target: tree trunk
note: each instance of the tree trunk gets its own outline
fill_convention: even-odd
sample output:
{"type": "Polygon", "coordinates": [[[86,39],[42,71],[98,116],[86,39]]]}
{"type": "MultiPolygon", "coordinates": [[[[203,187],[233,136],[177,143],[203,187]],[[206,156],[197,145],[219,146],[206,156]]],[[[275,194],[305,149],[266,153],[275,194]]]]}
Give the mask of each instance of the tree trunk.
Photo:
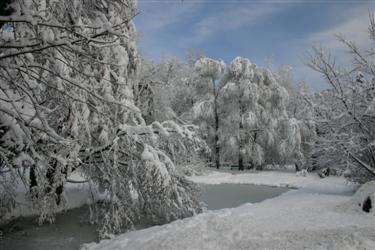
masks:
{"type": "MultiPolygon", "coordinates": [[[[57,165],[58,163],[56,159],[54,159],[51,164],[47,170],[46,177],[49,183],[45,190],[46,194],[51,193],[52,190],[53,192],[53,188],[52,188],[55,184],[55,177],[57,173],[57,165]]],[[[54,192],[57,206],[58,205],[59,205],[61,201],[61,195],[63,191],[63,182],[62,182],[55,188],[54,192]]],[[[64,168],[62,172],[63,173],[65,179],[67,173],[66,168],[64,168]]]]}
{"type": "Polygon", "coordinates": [[[239,170],[244,170],[243,157],[243,153],[242,155],[244,140],[243,142],[244,137],[243,132],[243,116],[244,110],[241,99],[241,97],[240,95],[238,100],[239,106],[239,136],[238,140],[239,144],[238,151],[239,149],[238,156],[238,162],[239,170]]]}
{"type": "Polygon", "coordinates": [[[37,180],[35,170],[35,165],[33,165],[30,167],[29,178],[29,187],[32,192],[32,190],[33,188],[37,186],[37,180]]]}
{"type": "Polygon", "coordinates": [[[295,165],[295,171],[297,172],[301,170],[298,164],[299,163],[294,163],[295,165]]]}
{"type": "Polygon", "coordinates": [[[212,83],[214,99],[214,110],[215,128],[215,134],[214,141],[215,153],[214,151],[215,157],[215,164],[217,169],[219,169],[220,165],[220,161],[219,152],[220,154],[219,141],[218,131],[219,127],[219,119],[217,105],[217,93],[215,84],[215,80],[216,79],[212,78],[212,83]]]}

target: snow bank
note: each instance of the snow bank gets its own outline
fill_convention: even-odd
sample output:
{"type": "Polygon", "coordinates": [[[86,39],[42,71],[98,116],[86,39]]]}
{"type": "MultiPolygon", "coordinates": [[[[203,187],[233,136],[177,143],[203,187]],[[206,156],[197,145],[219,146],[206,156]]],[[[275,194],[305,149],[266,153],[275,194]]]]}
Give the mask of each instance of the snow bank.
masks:
{"type": "Polygon", "coordinates": [[[236,208],[211,211],[189,218],[161,226],[153,227],[120,235],[111,240],[105,240],[100,242],[83,245],[82,250],[160,249],[291,249],[375,249],[375,217],[368,213],[347,209],[339,209],[344,204],[353,203],[357,196],[361,202],[365,196],[370,195],[374,196],[375,182],[362,187],[352,199],[349,195],[353,190],[342,177],[330,177],[323,179],[311,174],[305,177],[298,176],[294,173],[270,172],[256,172],[236,174],[221,172],[212,172],[205,176],[193,176],[188,179],[199,183],[212,184],[226,183],[263,184],[274,186],[290,186],[297,187],[301,189],[290,191],[278,197],[254,204],[246,204],[236,208]]]}
{"type": "Polygon", "coordinates": [[[120,235],[113,239],[84,245],[82,249],[87,250],[156,249],[278,249],[375,249],[375,239],[373,233],[375,229],[375,218],[365,213],[359,213],[352,211],[344,211],[337,209],[340,204],[347,202],[350,198],[349,196],[311,193],[303,189],[291,191],[276,198],[255,204],[246,204],[237,208],[212,211],[189,218],[161,226],[153,227],[120,235]]]}
{"type": "Polygon", "coordinates": [[[342,206],[345,209],[353,210],[359,212],[366,212],[370,214],[375,215],[375,181],[371,181],[366,183],[359,188],[355,194],[352,198],[350,198],[352,199],[342,206]]]}

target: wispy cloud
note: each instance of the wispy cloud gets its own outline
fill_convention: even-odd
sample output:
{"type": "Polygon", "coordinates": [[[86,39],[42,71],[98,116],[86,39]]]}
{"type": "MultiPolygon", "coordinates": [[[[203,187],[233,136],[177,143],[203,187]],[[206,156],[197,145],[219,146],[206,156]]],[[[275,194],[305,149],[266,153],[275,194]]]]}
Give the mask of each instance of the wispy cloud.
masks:
{"type": "Polygon", "coordinates": [[[331,52],[336,58],[336,63],[343,63],[346,65],[351,62],[350,55],[348,52],[348,48],[339,40],[337,36],[341,36],[349,41],[353,41],[360,49],[368,49],[371,45],[371,41],[369,38],[368,28],[369,24],[369,18],[368,13],[375,10],[375,9],[369,9],[368,6],[364,5],[351,10],[350,13],[345,13],[345,19],[326,29],[311,33],[303,39],[289,43],[298,49],[292,51],[294,64],[300,66],[294,67],[294,75],[297,80],[306,80],[316,90],[328,87],[319,73],[315,72],[307,66],[305,65],[309,59],[308,52],[310,53],[313,46],[321,47],[331,52]]]}
{"type": "Polygon", "coordinates": [[[138,22],[140,27],[142,27],[142,31],[153,32],[157,32],[170,26],[177,23],[193,13],[199,10],[203,5],[203,1],[195,1],[191,2],[187,1],[183,2],[177,1],[156,1],[140,0],[139,3],[139,8],[142,16],[138,22]]]}
{"type": "Polygon", "coordinates": [[[184,27],[179,24],[187,19],[188,19],[200,10],[205,3],[202,1],[179,1],[175,0],[171,1],[167,0],[139,0],[139,8],[141,12],[139,16],[136,17],[135,21],[137,28],[139,40],[139,47],[143,50],[144,54],[157,60],[166,55],[178,54],[178,50],[175,45],[178,38],[182,33],[175,35],[173,30],[177,26],[184,27]]]}
{"type": "Polygon", "coordinates": [[[190,40],[192,42],[199,42],[203,41],[220,32],[238,29],[245,26],[249,27],[257,24],[269,18],[273,15],[277,13],[286,9],[289,4],[240,4],[236,5],[227,6],[233,8],[226,9],[220,12],[217,12],[201,20],[193,26],[193,35],[190,40]]]}
{"type": "Polygon", "coordinates": [[[307,42],[314,44],[321,44],[325,47],[329,49],[336,50],[340,50],[343,48],[343,44],[338,40],[337,36],[342,36],[347,39],[351,41],[355,41],[359,47],[369,47],[370,43],[368,32],[369,18],[365,15],[360,15],[344,23],[343,23],[338,26],[331,29],[320,32],[313,34],[308,38],[307,42]]]}

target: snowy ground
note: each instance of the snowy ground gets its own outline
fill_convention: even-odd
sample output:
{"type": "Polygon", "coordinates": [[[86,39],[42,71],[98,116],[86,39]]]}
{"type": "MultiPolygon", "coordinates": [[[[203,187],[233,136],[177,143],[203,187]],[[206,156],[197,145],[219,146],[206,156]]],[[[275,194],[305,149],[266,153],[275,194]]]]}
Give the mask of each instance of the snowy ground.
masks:
{"type": "Polygon", "coordinates": [[[88,250],[103,249],[107,250],[118,249],[375,249],[375,212],[366,213],[354,208],[351,204],[350,188],[342,178],[332,178],[320,179],[314,176],[302,177],[297,177],[292,173],[261,172],[263,173],[249,173],[233,175],[229,173],[212,173],[207,176],[193,177],[189,179],[202,183],[243,183],[262,184],[278,186],[286,185],[301,188],[297,190],[290,191],[278,197],[255,204],[246,204],[236,208],[210,211],[200,215],[171,223],[166,225],[153,227],[120,235],[113,239],[85,245],[83,249],[88,250]]]}

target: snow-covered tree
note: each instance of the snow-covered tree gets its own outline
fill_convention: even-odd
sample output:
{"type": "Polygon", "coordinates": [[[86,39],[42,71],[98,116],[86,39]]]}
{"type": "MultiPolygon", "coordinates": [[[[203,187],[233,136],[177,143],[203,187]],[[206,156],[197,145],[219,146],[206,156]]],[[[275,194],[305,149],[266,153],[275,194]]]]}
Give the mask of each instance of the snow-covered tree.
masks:
{"type": "Polygon", "coordinates": [[[233,152],[230,148],[237,148],[239,170],[244,169],[244,161],[250,162],[254,166],[260,167],[265,164],[277,164],[294,163],[301,168],[303,155],[301,153],[300,146],[301,142],[299,125],[296,119],[288,117],[286,110],[288,102],[288,92],[277,81],[277,75],[273,74],[269,69],[262,69],[251,63],[248,59],[237,57],[232,62],[228,68],[222,90],[224,116],[221,137],[221,142],[228,142],[224,149],[233,152]]]}
{"type": "Polygon", "coordinates": [[[204,57],[195,62],[195,68],[198,74],[202,77],[202,81],[200,84],[204,94],[203,98],[197,102],[195,104],[193,108],[194,117],[204,122],[204,125],[201,124],[201,128],[205,125],[207,128],[209,134],[212,134],[213,140],[211,144],[213,149],[213,157],[215,164],[216,168],[219,168],[220,164],[219,128],[218,97],[220,91],[220,85],[219,81],[223,75],[226,66],[223,61],[218,61],[208,58],[204,57]]]}
{"type": "MultiPolygon", "coordinates": [[[[330,84],[331,88],[316,94],[314,99],[314,106],[317,124],[317,131],[318,139],[315,146],[315,155],[319,167],[328,167],[335,169],[353,179],[361,182],[375,178],[375,107],[375,77],[374,54],[370,49],[369,52],[357,47],[355,43],[349,41],[342,37],[338,39],[347,47],[352,58],[352,64],[340,67],[330,53],[321,48],[315,48],[309,66],[314,70],[322,74],[326,81],[330,84]]],[[[369,31],[372,42],[375,42],[375,23],[374,16],[370,14],[370,24],[369,31]]]]}
{"type": "Polygon", "coordinates": [[[145,117],[151,117],[147,120],[153,121],[154,120],[162,121],[167,120],[175,120],[179,122],[190,122],[192,121],[191,117],[187,115],[194,103],[194,96],[195,92],[194,83],[196,79],[193,65],[182,61],[176,58],[163,58],[160,63],[157,64],[146,58],[142,58],[143,61],[140,68],[139,76],[139,87],[140,89],[137,103],[145,117]]]}
{"type": "Polygon", "coordinates": [[[305,167],[309,170],[314,170],[315,168],[313,153],[313,149],[316,138],[316,123],[314,109],[314,95],[307,84],[302,82],[296,87],[290,90],[290,101],[287,110],[289,117],[293,117],[296,118],[299,124],[301,137],[301,151],[304,157],[304,163],[305,167]]]}
{"type": "Polygon", "coordinates": [[[306,168],[310,170],[314,169],[312,165],[312,148],[316,138],[316,128],[315,123],[313,101],[312,102],[313,95],[307,83],[302,81],[296,85],[293,80],[293,68],[287,65],[282,65],[277,71],[275,75],[276,80],[279,84],[285,88],[289,96],[289,101],[286,107],[286,110],[289,118],[296,118],[300,129],[301,141],[301,151],[303,155],[303,159],[301,159],[300,165],[302,165],[306,168]]]}
{"type": "Polygon", "coordinates": [[[173,145],[182,144],[193,153],[205,145],[196,135],[194,126],[176,124],[171,121],[146,123],[134,100],[138,95],[137,71],[139,63],[135,41],[135,30],[132,19],[137,13],[136,2],[132,0],[48,1],[15,0],[10,4],[13,12],[0,18],[3,23],[0,32],[0,162],[1,205],[14,206],[15,188],[21,181],[30,192],[30,197],[40,213],[40,222],[53,220],[57,207],[63,205],[64,186],[70,173],[78,171],[96,186],[105,190],[106,198],[98,204],[97,222],[101,225],[99,232],[101,237],[106,237],[111,233],[118,233],[124,226],[129,227],[142,214],[156,223],[190,215],[200,211],[200,206],[194,198],[194,186],[176,173],[172,159],[179,157],[173,145]]]}
{"type": "Polygon", "coordinates": [[[254,75],[254,66],[247,58],[236,57],[231,63],[228,68],[227,76],[225,80],[224,86],[221,91],[224,102],[222,109],[226,118],[222,118],[224,124],[221,128],[221,142],[227,141],[230,144],[224,148],[230,152],[230,147],[237,148],[239,170],[244,170],[244,159],[247,153],[246,150],[246,144],[249,144],[250,137],[253,137],[258,130],[255,114],[250,109],[256,110],[255,106],[257,105],[257,86],[252,83],[254,75]],[[233,128],[237,128],[238,132],[234,133],[233,128]],[[235,140],[235,147],[233,147],[233,140],[235,140]]]}
{"type": "MultiPolygon", "coordinates": [[[[201,133],[197,126],[192,125],[193,119],[192,120],[191,110],[194,103],[195,95],[195,82],[197,79],[195,72],[193,63],[184,62],[176,58],[163,58],[160,63],[156,64],[146,58],[142,58],[143,63],[140,66],[140,71],[138,75],[140,89],[138,99],[139,106],[146,121],[148,120],[152,122],[156,120],[162,124],[165,122],[173,121],[178,124],[192,128],[196,132],[201,133]]],[[[209,153],[209,149],[202,140],[200,153],[196,155],[194,148],[190,146],[186,147],[187,144],[175,143],[176,140],[168,138],[168,144],[174,147],[167,150],[173,152],[176,157],[172,157],[173,162],[180,167],[184,167],[183,165],[201,162],[209,153]]]]}

